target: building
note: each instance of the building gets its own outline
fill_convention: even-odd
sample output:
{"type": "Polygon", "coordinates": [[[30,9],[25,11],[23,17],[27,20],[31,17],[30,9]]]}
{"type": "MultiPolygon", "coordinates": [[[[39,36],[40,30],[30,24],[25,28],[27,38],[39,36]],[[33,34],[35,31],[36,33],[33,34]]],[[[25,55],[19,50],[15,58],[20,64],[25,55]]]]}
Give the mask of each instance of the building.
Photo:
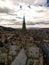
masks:
{"type": "Polygon", "coordinates": [[[26,27],[25,20],[25,16],[23,16],[23,21],[22,30],[25,31],[26,31],[26,27]]]}

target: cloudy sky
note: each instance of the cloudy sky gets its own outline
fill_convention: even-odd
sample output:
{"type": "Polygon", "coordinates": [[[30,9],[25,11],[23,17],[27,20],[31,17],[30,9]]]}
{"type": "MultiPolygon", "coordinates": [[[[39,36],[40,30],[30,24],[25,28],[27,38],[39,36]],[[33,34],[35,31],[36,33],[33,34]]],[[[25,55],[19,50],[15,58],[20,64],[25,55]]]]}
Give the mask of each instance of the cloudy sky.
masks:
{"type": "Polygon", "coordinates": [[[15,28],[21,28],[22,27],[23,17],[25,14],[26,26],[28,28],[35,28],[33,27],[37,28],[35,27],[40,28],[49,28],[49,6],[48,8],[49,4],[49,0],[0,0],[0,26],[10,27],[15,28]]]}

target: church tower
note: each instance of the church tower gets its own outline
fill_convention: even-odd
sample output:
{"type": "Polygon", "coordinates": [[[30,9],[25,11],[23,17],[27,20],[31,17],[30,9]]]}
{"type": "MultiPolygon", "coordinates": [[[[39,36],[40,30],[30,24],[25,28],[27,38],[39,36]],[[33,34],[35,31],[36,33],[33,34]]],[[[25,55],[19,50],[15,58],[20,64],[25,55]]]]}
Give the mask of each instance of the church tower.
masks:
{"type": "Polygon", "coordinates": [[[22,29],[24,31],[26,31],[26,25],[25,20],[25,16],[23,16],[23,20],[22,29]]]}

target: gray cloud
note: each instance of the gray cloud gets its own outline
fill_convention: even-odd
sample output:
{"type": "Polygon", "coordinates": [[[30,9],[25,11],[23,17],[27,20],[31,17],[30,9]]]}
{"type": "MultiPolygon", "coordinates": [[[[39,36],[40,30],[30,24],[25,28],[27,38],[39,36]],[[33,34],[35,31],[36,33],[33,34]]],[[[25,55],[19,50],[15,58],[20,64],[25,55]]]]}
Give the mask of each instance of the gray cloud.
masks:
{"type": "Polygon", "coordinates": [[[45,26],[45,24],[49,25],[49,21],[44,22],[46,21],[43,21],[39,22],[30,22],[26,24],[29,25],[33,25],[40,24],[44,24],[45,26]]]}
{"type": "Polygon", "coordinates": [[[19,3],[21,3],[32,4],[34,3],[34,0],[11,0],[14,4],[19,3]]]}
{"type": "Polygon", "coordinates": [[[5,21],[6,22],[7,21],[11,24],[22,25],[22,22],[20,22],[15,19],[0,19],[0,24],[2,21],[5,25],[6,23],[3,22],[5,21]]]}
{"type": "Polygon", "coordinates": [[[47,0],[10,0],[15,4],[19,2],[21,3],[32,4],[43,4],[44,5],[45,4],[47,0]]]}
{"type": "MultiPolygon", "coordinates": [[[[7,3],[8,3],[8,5],[5,2],[6,6],[3,5],[3,7],[0,7],[0,13],[2,13],[3,15],[2,16],[3,16],[3,19],[0,19],[0,22],[2,25],[4,22],[5,24],[17,24],[17,25],[21,25],[22,24],[22,21],[19,20],[19,19],[16,18],[16,14],[19,15],[19,12],[17,13],[17,11],[16,10],[17,8],[16,7],[17,6],[17,3],[21,3],[22,4],[22,3],[26,3],[27,4],[29,3],[29,4],[34,4],[34,3],[42,3],[42,1],[43,1],[44,4],[44,0],[42,0],[42,1],[41,0],[24,0],[22,1],[22,0],[4,0],[4,1],[8,1],[7,3]],[[3,13],[6,13],[7,14],[4,20],[4,14],[3,13]],[[12,2],[10,3],[10,2],[12,2]],[[7,19],[6,18],[7,17],[7,19]],[[40,2],[41,1],[41,2],[40,2]],[[11,4],[12,3],[12,4],[11,4]],[[11,5],[11,6],[10,6],[11,5]],[[16,11],[16,12],[15,11],[16,11]],[[9,18],[8,18],[9,17],[9,18]]],[[[26,22],[27,25],[33,25],[33,26],[37,24],[37,25],[40,25],[40,24],[46,25],[46,24],[49,25],[49,22],[47,22],[47,20],[49,20],[48,17],[49,10],[48,11],[48,14],[47,11],[46,11],[47,9],[45,10],[43,8],[40,9],[40,8],[38,9],[39,8],[33,7],[33,9],[35,9],[35,10],[33,10],[35,12],[35,15],[37,15],[37,16],[33,16],[34,17],[34,20],[33,21],[31,21],[31,18],[29,22],[28,21],[26,22]],[[47,14],[45,14],[46,12],[47,14]],[[45,22],[46,19],[46,22],[45,22]],[[38,13],[36,14],[36,13],[38,13]],[[43,15],[45,15],[43,16],[43,15]],[[44,17],[44,16],[46,16],[44,17]],[[41,19],[43,19],[41,20],[41,19]],[[37,9],[37,10],[36,9],[37,9]],[[43,13],[44,13],[44,14],[43,13]],[[43,17],[43,18],[42,18],[43,17]],[[46,17],[47,17],[47,18],[46,17]],[[37,19],[37,20],[36,20],[37,19]]],[[[21,12],[20,13],[21,14],[21,12]]],[[[33,14],[34,15],[34,13],[33,14]]],[[[38,6],[37,7],[38,7],[38,6]]],[[[2,18],[2,17],[1,17],[2,18]]]]}
{"type": "Polygon", "coordinates": [[[8,8],[0,8],[0,13],[7,13],[8,14],[13,11],[14,10],[12,10],[8,8]]]}
{"type": "Polygon", "coordinates": [[[9,9],[5,8],[0,8],[0,13],[9,13],[11,11],[9,9]]]}

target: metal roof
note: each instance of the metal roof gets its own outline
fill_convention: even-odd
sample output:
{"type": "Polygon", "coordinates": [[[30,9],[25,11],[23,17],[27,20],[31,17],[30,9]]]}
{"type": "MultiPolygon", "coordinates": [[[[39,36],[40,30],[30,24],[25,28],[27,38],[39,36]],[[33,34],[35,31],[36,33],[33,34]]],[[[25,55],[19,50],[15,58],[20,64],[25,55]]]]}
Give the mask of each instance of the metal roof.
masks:
{"type": "Polygon", "coordinates": [[[25,65],[26,63],[27,57],[23,48],[18,55],[12,63],[11,65],[25,65]]]}

